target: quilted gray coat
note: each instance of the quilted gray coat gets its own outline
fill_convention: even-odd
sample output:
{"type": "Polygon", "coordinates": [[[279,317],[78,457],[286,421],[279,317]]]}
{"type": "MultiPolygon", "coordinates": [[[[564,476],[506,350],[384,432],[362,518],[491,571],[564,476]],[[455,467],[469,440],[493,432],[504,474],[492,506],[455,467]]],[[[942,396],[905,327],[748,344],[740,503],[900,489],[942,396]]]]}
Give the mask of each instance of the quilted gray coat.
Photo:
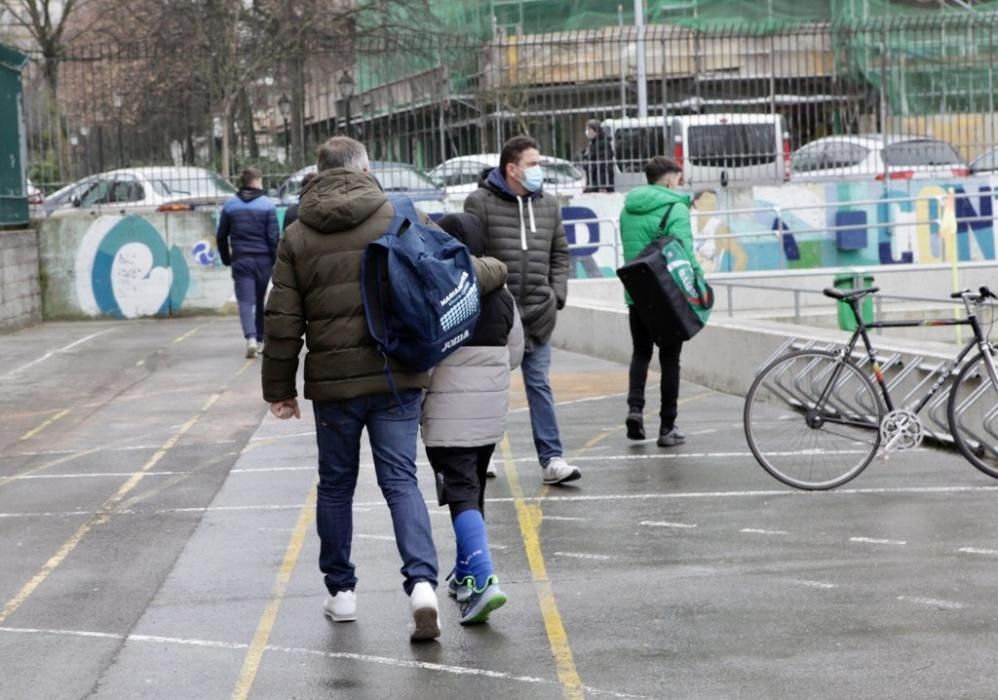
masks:
{"type": "Polygon", "coordinates": [[[498,443],[505,433],[509,403],[511,370],[519,367],[524,351],[524,336],[520,320],[514,306],[514,318],[506,346],[463,346],[444,359],[442,363],[432,370],[430,387],[424,399],[421,419],[423,443],[427,447],[477,447],[498,443]]]}
{"type": "Polygon", "coordinates": [[[563,308],[567,299],[569,263],[569,249],[562,222],[560,205],[554,196],[540,192],[523,198],[512,192],[498,170],[493,169],[480,188],[467,197],[463,210],[478,217],[485,229],[486,241],[485,254],[506,263],[508,271],[507,285],[517,302],[529,348],[531,341],[542,344],[547,343],[555,328],[557,310],[563,308]]]}

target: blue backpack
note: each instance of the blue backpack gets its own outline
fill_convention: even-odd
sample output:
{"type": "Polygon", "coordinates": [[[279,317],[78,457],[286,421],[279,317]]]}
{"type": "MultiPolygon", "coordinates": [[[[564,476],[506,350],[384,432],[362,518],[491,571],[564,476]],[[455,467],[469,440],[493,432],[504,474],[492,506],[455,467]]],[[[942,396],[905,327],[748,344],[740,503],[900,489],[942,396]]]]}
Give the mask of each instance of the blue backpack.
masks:
{"type": "Polygon", "coordinates": [[[365,248],[361,268],[362,297],[369,331],[386,360],[385,367],[394,390],[387,360],[389,356],[409,370],[424,371],[436,366],[473,335],[480,311],[479,291],[470,253],[463,244],[437,228],[422,223],[411,201],[404,197],[391,197],[396,215],[388,231],[365,248]]]}

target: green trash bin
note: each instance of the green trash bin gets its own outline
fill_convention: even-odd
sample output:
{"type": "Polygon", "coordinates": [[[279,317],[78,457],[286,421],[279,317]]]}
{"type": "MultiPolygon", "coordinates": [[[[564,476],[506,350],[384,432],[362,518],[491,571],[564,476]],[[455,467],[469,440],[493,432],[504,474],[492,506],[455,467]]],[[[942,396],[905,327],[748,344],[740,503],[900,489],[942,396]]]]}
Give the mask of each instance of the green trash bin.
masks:
{"type": "Polygon", "coordinates": [[[29,220],[29,209],[27,199],[24,164],[22,160],[25,135],[22,114],[22,88],[21,71],[27,58],[18,51],[0,44],[0,124],[5,125],[0,131],[0,228],[25,226],[29,220]]]}
{"type": "MultiPolygon", "coordinates": [[[[852,290],[858,288],[868,288],[874,285],[874,277],[870,273],[850,272],[836,275],[833,283],[835,288],[841,290],[852,290]]],[[[851,332],[856,330],[857,324],[849,304],[844,301],[837,302],[838,310],[838,325],[840,329],[851,332]]],[[[872,294],[862,299],[860,306],[860,312],[865,323],[872,323],[874,319],[874,300],[872,294]]]]}

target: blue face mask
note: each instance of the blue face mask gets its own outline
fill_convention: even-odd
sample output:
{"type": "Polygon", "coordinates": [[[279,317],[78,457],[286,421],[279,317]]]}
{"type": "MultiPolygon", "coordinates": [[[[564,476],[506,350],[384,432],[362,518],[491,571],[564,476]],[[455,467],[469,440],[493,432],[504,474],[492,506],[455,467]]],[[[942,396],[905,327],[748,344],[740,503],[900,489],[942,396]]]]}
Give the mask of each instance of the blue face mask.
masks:
{"type": "Polygon", "coordinates": [[[525,189],[532,193],[538,192],[542,188],[544,181],[544,172],[542,166],[536,165],[529,168],[524,169],[524,176],[522,182],[525,189]]]}

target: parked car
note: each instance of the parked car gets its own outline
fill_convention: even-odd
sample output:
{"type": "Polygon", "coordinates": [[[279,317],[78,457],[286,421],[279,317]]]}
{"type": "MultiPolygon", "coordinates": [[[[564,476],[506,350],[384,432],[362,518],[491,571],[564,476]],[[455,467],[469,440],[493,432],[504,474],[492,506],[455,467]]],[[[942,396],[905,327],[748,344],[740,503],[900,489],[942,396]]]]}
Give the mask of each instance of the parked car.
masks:
{"type": "Polygon", "coordinates": [[[947,142],[926,137],[905,135],[858,135],[825,137],[812,141],[796,151],[791,158],[792,179],[798,180],[850,178],[848,177],[897,180],[967,176],[971,170],[954,148],[947,142]]]}
{"type": "Polygon", "coordinates": [[[726,113],[722,114],[699,114],[603,120],[602,126],[613,138],[615,165],[615,189],[623,191],[646,183],[643,167],[655,155],[668,155],[682,166],[686,185],[745,183],[778,183],[788,179],[791,152],[789,136],[781,116],[767,113],[726,113]]]}
{"type": "Polygon", "coordinates": [[[44,198],[41,190],[35,186],[33,184],[29,177],[26,180],[26,195],[28,204],[33,207],[42,204],[44,198]]]}
{"type": "MultiPolygon", "coordinates": [[[[443,188],[448,197],[465,196],[477,189],[481,174],[488,169],[498,167],[500,160],[500,153],[461,156],[449,159],[426,174],[439,186],[443,188]]],[[[545,176],[544,191],[571,197],[581,195],[586,185],[586,177],[584,172],[569,161],[551,157],[543,157],[541,162],[545,176]]]]}
{"type": "MultiPolygon", "coordinates": [[[[379,182],[386,193],[397,193],[406,195],[415,202],[444,201],[444,192],[429,178],[410,164],[394,162],[375,161],[371,163],[371,172],[379,182]]],[[[297,202],[302,180],[306,174],[316,172],[316,165],[310,165],[296,172],[283,182],[274,195],[282,204],[289,205],[297,202]]],[[[428,209],[424,204],[423,210],[428,209]]]]}
{"type": "Polygon", "coordinates": [[[73,209],[108,208],[112,209],[150,207],[162,210],[185,210],[207,205],[214,206],[235,194],[237,190],[218,174],[203,168],[191,167],[152,166],[115,170],[87,177],[60,189],[45,199],[42,206],[47,216],[59,211],[73,209]]]}
{"type": "Polygon", "coordinates": [[[998,171],[998,147],[993,147],[976,158],[970,165],[970,170],[972,174],[988,174],[998,171]]]}

